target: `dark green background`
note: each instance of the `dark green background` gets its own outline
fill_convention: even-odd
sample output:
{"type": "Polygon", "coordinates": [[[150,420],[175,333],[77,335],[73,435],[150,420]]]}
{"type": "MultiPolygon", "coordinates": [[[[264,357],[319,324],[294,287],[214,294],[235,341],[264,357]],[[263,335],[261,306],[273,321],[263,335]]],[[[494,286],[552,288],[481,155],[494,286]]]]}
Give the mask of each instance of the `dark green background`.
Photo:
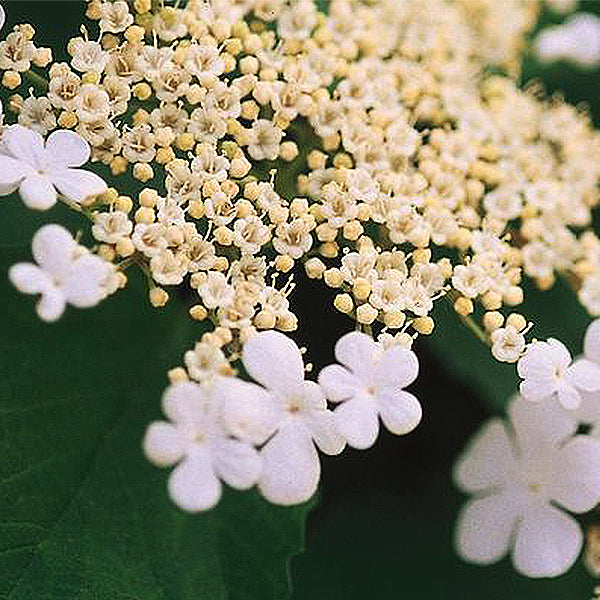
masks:
{"type": "MultiPolygon", "coordinates": [[[[479,599],[556,599],[589,598],[594,583],[580,564],[559,580],[533,581],[516,575],[508,560],[492,567],[480,568],[462,563],[454,555],[451,541],[454,519],[463,499],[453,488],[449,478],[451,464],[471,433],[493,412],[498,412],[516,380],[513,367],[496,365],[477,346],[442,308],[440,318],[448,327],[439,343],[418,343],[417,351],[421,360],[421,374],[413,389],[423,403],[424,420],[414,433],[399,439],[384,432],[373,449],[363,452],[348,450],[340,457],[324,457],[319,505],[308,518],[305,552],[292,561],[293,600],[386,598],[479,599]],[[487,391],[486,401],[476,392],[487,391]]],[[[128,396],[130,416],[125,419],[133,443],[137,444],[149,418],[156,418],[166,369],[176,363],[195,335],[181,316],[188,299],[182,299],[179,317],[176,305],[158,319],[146,306],[142,287],[118,294],[95,311],[71,311],[59,326],[44,326],[33,317],[33,302],[8,287],[5,267],[18,259],[28,259],[31,234],[45,218],[23,210],[16,199],[8,199],[0,207],[0,300],[3,304],[0,337],[7,358],[12,347],[25,340],[33,350],[24,360],[32,366],[52,366],[54,358],[34,352],[36,341],[56,334],[73,345],[68,348],[55,347],[56,354],[85,354],[86,345],[96,342],[108,350],[92,382],[66,370],[23,383],[31,395],[44,393],[40,386],[51,386],[55,377],[66,391],[96,386],[99,402],[109,406],[92,417],[109,424],[122,414],[111,401],[111,387],[128,396]],[[164,333],[169,350],[148,353],[148,364],[142,362],[140,338],[132,341],[128,336],[139,334],[156,322],[157,334],[147,339],[152,344],[164,333]],[[121,330],[111,332],[111,318],[121,330]],[[127,392],[127,380],[135,378],[127,392]]],[[[316,370],[333,360],[332,343],[352,325],[332,309],[330,295],[318,284],[299,277],[294,303],[302,325],[296,340],[310,344],[310,359],[316,370]]],[[[5,2],[9,23],[30,22],[38,29],[37,42],[57,48],[67,36],[75,35],[83,13],[81,2],[5,2]]],[[[542,71],[531,59],[525,59],[525,78],[542,77],[551,90],[564,90],[569,101],[587,101],[596,117],[600,114],[599,73],[578,73],[563,66],[542,71]]],[[[571,302],[564,311],[565,291],[534,298],[544,313],[537,335],[562,335],[575,353],[587,319],[571,302]]],[[[145,600],[156,597],[149,592],[152,586],[137,580],[131,582],[131,595],[89,595],[84,598],[145,600]]],[[[74,515],[72,527],[83,536],[103,521],[101,509],[74,515]]],[[[64,549],[74,571],[86,572],[70,533],[63,538],[64,549]]],[[[48,590],[24,591],[18,598],[60,598],[61,573],[55,573],[52,594],[48,590]]],[[[179,523],[176,510],[162,513],[148,499],[142,519],[164,518],[179,523]]],[[[122,531],[106,531],[106,535],[141,536],[130,542],[143,548],[142,527],[131,527],[125,521],[122,531]]],[[[84,436],[90,415],[74,411],[71,426],[84,436]]],[[[204,585],[201,572],[196,580],[201,599],[221,598],[204,585]]],[[[122,584],[128,578],[128,564],[115,564],[114,576],[122,584]]],[[[65,436],[65,448],[80,439],[73,432],[49,431],[48,435],[65,436]]],[[[156,487],[148,495],[164,492],[165,473],[155,470],[156,487]]],[[[103,494],[119,494],[110,485],[121,485],[108,473],[103,494]]],[[[87,469],[86,456],[79,456],[74,468],[87,469]]],[[[178,575],[160,571],[151,577],[172,579],[178,575]]],[[[163,597],[178,600],[189,597],[170,591],[163,597]]],[[[237,554],[232,543],[232,573],[237,554]]],[[[164,585],[165,590],[177,589],[177,585],[164,585]]],[[[96,551],[102,555],[101,536],[96,551]]],[[[219,514],[228,515],[226,504],[219,514]]]]}

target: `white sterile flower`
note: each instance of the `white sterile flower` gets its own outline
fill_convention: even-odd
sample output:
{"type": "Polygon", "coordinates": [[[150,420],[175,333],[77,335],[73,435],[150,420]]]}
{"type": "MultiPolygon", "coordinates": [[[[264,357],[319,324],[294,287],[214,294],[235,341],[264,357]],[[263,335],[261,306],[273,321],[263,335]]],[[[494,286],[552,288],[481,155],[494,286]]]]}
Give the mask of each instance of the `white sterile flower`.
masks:
{"type": "Polygon", "coordinates": [[[103,193],[107,188],[106,183],[94,173],[76,168],[86,163],[90,156],[89,145],[82,137],[72,131],[60,130],[53,132],[45,142],[40,134],[19,125],[13,125],[3,130],[2,138],[3,152],[0,156],[0,195],[7,195],[18,189],[24,203],[30,208],[42,210],[47,209],[54,205],[57,199],[57,190],[71,201],[80,202],[91,196],[103,193]]]}
{"type": "Polygon", "coordinates": [[[4,7],[0,4],[0,29],[2,29],[5,23],[6,19],[6,15],[4,7]]]}
{"type": "Polygon", "coordinates": [[[192,382],[181,382],[168,387],[162,398],[163,411],[171,422],[157,421],[151,424],[146,432],[143,445],[147,457],[157,466],[170,466],[179,463],[169,477],[168,488],[172,500],[182,509],[190,512],[206,510],[216,505],[220,498],[222,489],[220,479],[236,489],[248,489],[256,483],[261,469],[261,461],[257,452],[249,443],[231,438],[222,425],[220,405],[211,395],[208,389],[192,382]]]}
{"type": "Polygon", "coordinates": [[[220,378],[216,391],[224,400],[225,421],[234,435],[246,439],[252,439],[257,445],[266,442],[260,451],[263,461],[263,469],[258,482],[259,489],[267,500],[277,504],[290,505],[308,500],[316,490],[320,475],[320,464],[315,445],[323,452],[331,455],[340,453],[346,445],[334,426],[333,414],[329,411],[321,389],[316,383],[304,380],[304,367],[300,351],[294,342],[280,332],[266,331],[254,335],[244,345],[242,359],[246,371],[259,385],[231,378],[220,378]]]}
{"type": "Polygon", "coordinates": [[[413,351],[397,346],[384,350],[367,334],[352,332],[340,338],[335,347],[335,357],[341,364],[328,365],[319,373],[319,381],[325,392],[326,397],[332,402],[341,403],[334,411],[336,425],[351,447],[362,449],[372,446],[379,434],[379,416],[388,430],[397,435],[406,434],[416,427],[421,420],[422,410],[417,398],[403,389],[417,378],[419,361],[413,351]]]}
{"type": "Polygon", "coordinates": [[[540,401],[556,395],[560,403],[567,409],[575,409],[581,404],[581,391],[592,392],[600,389],[600,366],[585,358],[580,358],[573,362],[570,354],[566,347],[558,340],[550,338],[544,342],[535,341],[530,346],[523,357],[519,360],[517,367],[518,373],[523,380],[520,385],[520,392],[526,400],[540,401]]]}
{"type": "Polygon", "coordinates": [[[456,527],[456,544],[458,552],[465,560],[481,564],[489,564],[500,560],[512,547],[512,559],[516,570],[529,577],[552,577],[564,573],[576,560],[582,546],[583,536],[578,523],[557,506],[576,513],[589,512],[600,500],[600,442],[588,436],[575,435],[576,425],[566,412],[548,403],[534,404],[517,397],[509,406],[510,426],[496,418],[489,421],[475,437],[455,466],[454,479],[463,491],[477,495],[462,508],[456,527]]]}
{"type": "Polygon", "coordinates": [[[45,321],[55,321],[61,316],[67,303],[79,308],[93,307],[113,291],[110,286],[114,268],[112,264],[91,253],[85,248],[77,243],[66,229],[58,225],[51,224],[44,226],[37,231],[32,240],[32,252],[37,264],[29,263],[18,263],[9,268],[9,279],[21,292],[32,294],[40,294],[41,298],[36,307],[38,315],[45,321]]]}

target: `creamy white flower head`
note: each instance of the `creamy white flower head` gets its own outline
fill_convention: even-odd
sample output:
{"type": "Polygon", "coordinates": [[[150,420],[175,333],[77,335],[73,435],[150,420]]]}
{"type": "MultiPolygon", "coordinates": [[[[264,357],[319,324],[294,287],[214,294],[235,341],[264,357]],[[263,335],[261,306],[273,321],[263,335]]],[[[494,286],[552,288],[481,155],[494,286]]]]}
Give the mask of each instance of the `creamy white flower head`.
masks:
{"type": "Polygon", "coordinates": [[[76,168],[81,166],[89,160],[90,152],[88,143],[76,133],[66,130],[59,130],[52,133],[45,142],[40,134],[19,125],[13,125],[3,131],[2,139],[3,151],[0,155],[0,195],[7,195],[18,189],[23,202],[31,209],[45,210],[53,206],[57,199],[57,190],[71,201],[80,202],[91,196],[103,193],[107,188],[106,183],[94,173],[76,168]]]}
{"type": "Polygon", "coordinates": [[[537,341],[532,343],[517,365],[518,374],[523,380],[520,385],[520,391],[525,399],[533,401],[541,401],[556,395],[560,403],[567,409],[575,409],[581,404],[581,391],[590,392],[600,390],[600,366],[585,358],[580,358],[573,362],[570,354],[566,347],[558,340],[550,338],[544,342],[537,341]]]}
{"type": "Polygon", "coordinates": [[[567,413],[548,403],[535,404],[516,397],[509,406],[510,428],[497,418],[490,420],[475,437],[455,466],[454,479],[463,491],[477,495],[463,507],[458,519],[456,533],[456,544],[459,555],[466,560],[484,565],[499,561],[512,547],[512,560],[517,571],[529,577],[555,577],[569,569],[579,554],[584,537],[576,521],[555,505],[576,513],[589,512],[600,500],[600,442],[588,436],[574,435],[577,427],[567,413]]]}
{"type": "Polygon", "coordinates": [[[9,269],[9,279],[20,291],[29,294],[40,294],[41,298],[36,307],[38,315],[45,321],[56,321],[62,314],[67,304],[80,308],[87,308],[96,305],[111,292],[110,284],[114,270],[113,265],[92,254],[85,248],[77,244],[69,232],[60,225],[50,224],[39,229],[34,236],[32,242],[32,252],[37,264],[29,263],[17,263],[9,269]]]}
{"type": "Polygon", "coordinates": [[[171,498],[181,509],[191,512],[207,510],[216,505],[220,498],[222,490],[221,479],[236,489],[248,489],[256,483],[261,469],[261,462],[257,451],[248,443],[231,438],[223,427],[220,417],[220,407],[208,390],[193,382],[181,382],[168,387],[162,399],[163,411],[171,422],[157,421],[151,424],[146,432],[143,445],[147,457],[158,466],[178,465],[169,477],[168,488],[171,498]]]}
{"type": "Polygon", "coordinates": [[[329,365],[320,372],[319,381],[330,401],[342,404],[334,410],[335,421],[339,430],[350,446],[360,449],[368,448],[374,444],[379,432],[379,416],[390,432],[399,435],[406,434],[416,427],[421,420],[422,410],[417,398],[403,389],[417,378],[418,370],[418,359],[412,350],[397,346],[384,350],[368,335],[353,331],[338,340],[335,347],[335,357],[341,364],[329,365]]]}
{"type": "Polygon", "coordinates": [[[231,432],[242,439],[250,439],[256,444],[265,443],[260,452],[263,460],[263,469],[258,483],[260,491],[267,500],[277,504],[290,505],[306,501],[315,493],[320,476],[320,464],[315,445],[326,454],[339,454],[346,444],[335,428],[333,414],[329,411],[321,389],[316,383],[304,380],[304,367],[300,351],[293,341],[279,332],[267,331],[254,335],[244,344],[242,361],[247,372],[259,385],[232,378],[222,378],[217,385],[216,393],[223,398],[225,421],[231,432]]]}

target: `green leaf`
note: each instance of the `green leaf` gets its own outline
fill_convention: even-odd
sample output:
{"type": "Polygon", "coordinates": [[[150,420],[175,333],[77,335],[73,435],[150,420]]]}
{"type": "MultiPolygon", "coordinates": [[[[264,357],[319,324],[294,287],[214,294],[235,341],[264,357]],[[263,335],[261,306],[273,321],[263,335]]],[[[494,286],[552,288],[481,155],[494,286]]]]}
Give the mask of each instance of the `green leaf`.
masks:
{"type": "Polygon", "coordinates": [[[0,253],[0,431],[0,600],[127,599],[131,600],[244,599],[276,599],[289,597],[288,559],[302,549],[305,519],[312,502],[291,509],[270,505],[254,491],[244,493],[227,490],[217,508],[205,514],[186,515],[168,500],[166,485],[168,471],[155,468],[142,456],[141,440],[148,423],[160,416],[160,397],[167,384],[166,371],[181,362],[181,355],[203,331],[188,318],[183,302],[175,300],[162,310],[149,309],[142,278],[133,277],[128,289],[117,293],[95,309],[80,311],[70,308],[58,324],[42,324],[34,314],[34,299],[18,294],[6,281],[7,266],[19,260],[29,260],[29,249],[3,249],[0,253]]]}
{"type": "MultiPolygon", "coordinates": [[[[438,301],[434,315],[436,326],[433,334],[422,343],[441,359],[450,371],[476,391],[495,409],[501,409],[512,395],[517,391],[519,381],[515,365],[498,362],[493,358],[489,349],[481,342],[463,325],[448,302],[438,301]]],[[[568,347],[574,357],[582,352],[583,336],[591,318],[579,303],[575,294],[563,280],[558,280],[551,290],[541,291],[526,285],[524,303],[514,309],[535,324],[527,337],[543,340],[552,337],[559,339],[568,347]]]]}

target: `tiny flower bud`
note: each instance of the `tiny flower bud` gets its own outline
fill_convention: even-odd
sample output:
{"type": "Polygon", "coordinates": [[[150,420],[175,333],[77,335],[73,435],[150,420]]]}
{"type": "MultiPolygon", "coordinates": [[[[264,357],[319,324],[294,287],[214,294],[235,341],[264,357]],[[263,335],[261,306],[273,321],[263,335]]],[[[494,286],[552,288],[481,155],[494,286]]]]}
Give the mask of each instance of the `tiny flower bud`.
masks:
{"type": "Polygon", "coordinates": [[[511,326],[515,328],[516,331],[520,332],[524,330],[527,326],[527,321],[523,315],[519,313],[511,313],[507,318],[506,322],[507,326],[511,326]]]}
{"type": "Polygon", "coordinates": [[[341,286],[343,282],[343,277],[340,270],[334,267],[324,271],[323,275],[325,283],[330,287],[336,288],[341,286]]]}
{"type": "Polygon", "coordinates": [[[334,305],[336,309],[345,314],[349,314],[354,309],[354,304],[351,296],[346,293],[338,294],[334,299],[334,305]]]}
{"type": "Polygon", "coordinates": [[[429,335],[433,332],[435,324],[433,319],[430,317],[417,317],[412,323],[412,327],[419,333],[425,335],[429,335]]]}
{"type": "Polygon", "coordinates": [[[193,306],[189,309],[189,313],[192,319],[199,321],[203,321],[208,315],[206,308],[199,304],[193,306]]]}
{"type": "Polygon", "coordinates": [[[308,277],[312,279],[320,279],[323,275],[326,268],[323,262],[317,257],[313,257],[306,261],[305,265],[305,270],[308,277]]]}
{"type": "Polygon", "coordinates": [[[168,373],[168,378],[171,384],[188,381],[188,376],[186,371],[181,367],[177,367],[169,370],[168,373]]]}
{"type": "Polygon", "coordinates": [[[483,324],[486,330],[490,332],[494,331],[499,328],[503,326],[504,322],[504,316],[500,312],[496,311],[489,311],[483,314],[483,324]]]}
{"type": "Polygon", "coordinates": [[[378,313],[377,309],[376,309],[367,303],[359,306],[356,311],[356,318],[359,323],[363,324],[368,325],[374,322],[377,317],[378,313]]]}
{"type": "Polygon", "coordinates": [[[294,265],[294,260],[290,256],[286,255],[278,255],[275,260],[275,267],[280,271],[286,273],[292,269],[294,265]]]}
{"type": "Polygon", "coordinates": [[[155,287],[149,290],[149,299],[152,306],[156,308],[164,306],[168,302],[169,296],[167,292],[163,289],[159,287],[155,287]]]}
{"type": "Polygon", "coordinates": [[[136,163],[133,167],[133,177],[138,180],[144,183],[148,181],[154,177],[154,173],[152,167],[147,163],[136,163]]]}
{"type": "Polygon", "coordinates": [[[454,308],[457,313],[463,316],[467,316],[473,312],[474,308],[472,300],[468,298],[463,297],[459,297],[454,304],[454,308]]]}
{"type": "Polygon", "coordinates": [[[369,281],[365,278],[359,277],[354,281],[352,290],[354,297],[360,300],[366,300],[371,292],[371,285],[369,281]]]}

